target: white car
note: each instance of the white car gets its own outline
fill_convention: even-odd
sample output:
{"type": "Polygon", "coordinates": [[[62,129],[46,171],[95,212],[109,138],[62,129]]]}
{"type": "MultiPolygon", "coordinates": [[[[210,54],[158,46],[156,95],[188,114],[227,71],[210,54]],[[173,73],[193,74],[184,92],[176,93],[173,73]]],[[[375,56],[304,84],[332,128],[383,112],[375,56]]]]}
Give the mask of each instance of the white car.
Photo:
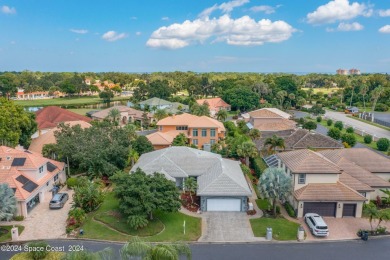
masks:
{"type": "Polygon", "coordinates": [[[308,213],[304,215],[305,221],[309,228],[311,232],[314,236],[322,236],[324,237],[329,235],[329,232],[327,224],[324,221],[322,217],[315,213],[308,213]]]}

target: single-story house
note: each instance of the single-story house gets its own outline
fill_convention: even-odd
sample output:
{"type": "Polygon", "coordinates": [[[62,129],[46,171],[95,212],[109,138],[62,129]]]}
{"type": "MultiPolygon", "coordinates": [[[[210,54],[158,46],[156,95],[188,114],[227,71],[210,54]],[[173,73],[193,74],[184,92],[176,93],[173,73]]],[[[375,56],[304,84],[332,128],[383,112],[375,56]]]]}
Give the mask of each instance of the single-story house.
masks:
{"type": "Polygon", "coordinates": [[[259,130],[263,133],[264,132],[271,132],[273,133],[281,131],[290,130],[294,130],[296,127],[296,122],[295,122],[289,118],[293,117],[289,114],[276,108],[264,108],[246,113],[241,115],[247,123],[249,129],[255,128],[259,130]]]}
{"type": "Polygon", "coordinates": [[[222,158],[221,155],[186,147],[171,147],[143,154],[131,170],[130,173],[139,168],[147,174],[161,173],[165,175],[167,179],[174,181],[179,188],[183,188],[183,185],[186,178],[192,177],[196,179],[198,184],[198,188],[196,193],[200,198],[201,203],[200,208],[203,211],[248,211],[248,196],[251,196],[251,190],[241,169],[239,162],[222,158]]]}
{"type": "Polygon", "coordinates": [[[145,109],[148,106],[150,111],[155,112],[154,110],[157,109],[161,109],[165,110],[168,114],[176,114],[180,112],[189,112],[189,106],[178,102],[172,102],[168,101],[155,97],[139,102],[141,109],[145,109]]]}
{"type": "MultiPolygon", "coordinates": [[[[122,106],[114,106],[91,114],[92,119],[101,121],[109,117],[110,111],[113,109],[117,109],[120,113],[120,118],[119,122],[123,125],[137,121],[142,121],[143,117],[144,111],[137,110],[126,106],[120,105],[122,106]]],[[[149,122],[153,122],[153,116],[149,113],[147,113],[147,115],[149,122]]]]}

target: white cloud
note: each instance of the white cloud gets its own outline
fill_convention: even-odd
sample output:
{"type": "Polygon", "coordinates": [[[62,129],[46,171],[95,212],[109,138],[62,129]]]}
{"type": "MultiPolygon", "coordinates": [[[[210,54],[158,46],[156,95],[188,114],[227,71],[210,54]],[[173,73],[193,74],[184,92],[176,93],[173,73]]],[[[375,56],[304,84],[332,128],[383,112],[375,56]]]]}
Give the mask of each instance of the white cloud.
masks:
{"type": "Polygon", "coordinates": [[[168,17],[162,17],[161,20],[166,21],[170,20],[170,18],[168,17]]]}
{"type": "Polygon", "coordinates": [[[334,28],[328,28],[325,30],[329,32],[338,31],[359,31],[364,29],[364,26],[357,22],[349,23],[343,23],[343,22],[339,24],[337,28],[333,29],[334,28]]]}
{"type": "Polygon", "coordinates": [[[84,29],[70,29],[69,31],[73,32],[74,33],[80,34],[84,34],[88,33],[88,30],[84,29]]]}
{"type": "Polygon", "coordinates": [[[102,37],[102,39],[107,40],[105,41],[113,42],[127,37],[127,34],[125,33],[118,33],[114,31],[109,31],[105,33],[104,33],[102,37]]]}
{"type": "Polygon", "coordinates": [[[199,17],[205,18],[210,16],[212,12],[217,11],[215,10],[220,10],[224,13],[229,13],[235,8],[243,5],[250,2],[248,1],[250,0],[232,0],[234,1],[225,2],[219,5],[215,4],[214,6],[207,8],[199,14],[199,17]]]}
{"type": "Polygon", "coordinates": [[[138,18],[134,16],[130,17],[131,20],[137,20],[138,18]]]}
{"type": "Polygon", "coordinates": [[[250,8],[251,11],[256,12],[264,12],[266,14],[270,14],[274,13],[277,7],[274,7],[266,5],[263,5],[259,6],[254,6],[250,8]]]}
{"type": "Polygon", "coordinates": [[[383,17],[387,17],[390,16],[390,9],[386,9],[388,10],[379,10],[379,16],[383,17]]]}
{"type": "Polygon", "coordinates": [[[142,33],[139,31],[135,33],[136,36],[140,36],[142,33]]]}
{"type": "Polygon", "coordinates": [[[230,45],[237,45],[246,46],[261,45],[268,42],[281,42],[289,39],[296,30],[290,25],[283,21],[277,21],[273,22],[267,19],[256,21],[248,16],[244,16],[237,19],[233,19],[226,14],[218,18],[200,18],[192,21],[187,20],[180,24],[176,23],[169,26],[163,26],[153,32],[146,45],[153,48],[158,48],[175,49],[182,48],[195,43],[203,43],[209,39],[213,39],[213,42],[225,42],[230,45]]]}
{"type": "Polygon", "coordinates": [[[382,27],[379,29],[380,34],[381,33],[387,33],[385,34],[390,33],[390,25],[386,25],[382,27]]]}
{"type": "Polygon", "coordinates": [[[307,14],[307,22],[311,24],[322,24],[333,23],[339,21],[345,20],[349,20],[359,16],[363,16],[368,17],[372,15],[373,11],[371,8],[363,3],[352,2],[350,5],[349,0],[333,0],[324,5],[318,7],[314,12],[307,14]]]}
{"type": "Polygon", "coordinates": [[[1,12],[5,14],[16,14],[16,9],[14,7],[10,7],[6,5],[5,5],[1,7],[1,12]]]}

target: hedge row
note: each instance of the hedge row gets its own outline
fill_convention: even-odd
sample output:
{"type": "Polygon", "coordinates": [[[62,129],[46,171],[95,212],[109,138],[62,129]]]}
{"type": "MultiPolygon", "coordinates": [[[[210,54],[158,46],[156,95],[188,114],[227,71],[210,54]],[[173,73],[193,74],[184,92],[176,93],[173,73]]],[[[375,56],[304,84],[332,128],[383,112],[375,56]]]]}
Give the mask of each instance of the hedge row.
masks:
{"type": "Polygon", "coordinates": [[[250,162],[251,164],[251,166],[254,170],[258,179],[261,175],[267,167],[267,166],[262,158],[258,157],[254,158],[252,158],[250,162]]]}

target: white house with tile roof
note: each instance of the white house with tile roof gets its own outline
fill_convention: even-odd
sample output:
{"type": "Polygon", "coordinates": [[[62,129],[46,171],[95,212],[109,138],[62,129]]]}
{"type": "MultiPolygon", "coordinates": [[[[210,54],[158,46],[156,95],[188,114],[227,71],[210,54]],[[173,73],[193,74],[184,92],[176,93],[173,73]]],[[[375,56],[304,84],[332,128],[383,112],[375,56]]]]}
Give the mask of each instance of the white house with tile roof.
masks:
{"type": "Polygon", "coordinates": [[[197,180],[198,186],[197,195],[201,197],[201,211],[246,211],[248,208],[247,203],[248,197],[252,193],[242,171],[239,162],[222,158],[220,155],[187,147],[170,147],[145,154],[144,153],[130,171],[130,173],[134,171],[138,168],[142,169],[147,174],[153,174],[157,172],[164,174],[170,180],[174,181],[178,187],[182,188],[185,179],[189,177],[193,177],[197,180]]]}

